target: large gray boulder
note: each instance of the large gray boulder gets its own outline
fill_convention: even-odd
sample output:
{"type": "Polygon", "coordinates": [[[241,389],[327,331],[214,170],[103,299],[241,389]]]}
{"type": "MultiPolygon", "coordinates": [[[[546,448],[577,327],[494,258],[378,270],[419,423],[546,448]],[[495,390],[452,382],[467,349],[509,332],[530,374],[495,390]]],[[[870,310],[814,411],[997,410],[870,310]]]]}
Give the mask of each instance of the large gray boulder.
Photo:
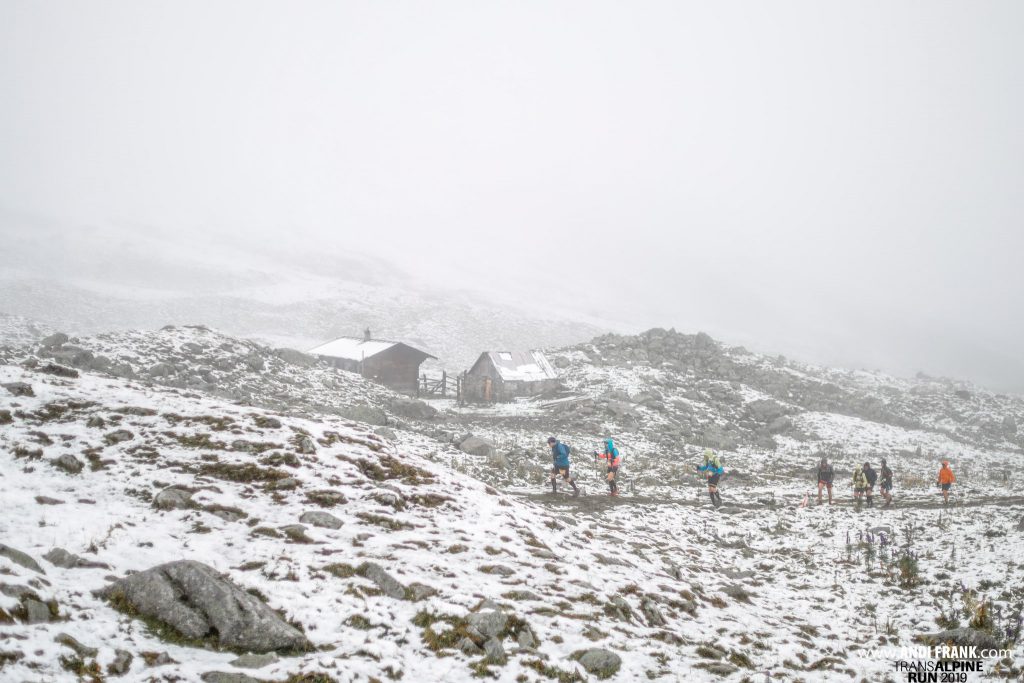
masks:
{"type": "Polygon", "coordinates": [[[493,443],[475,436],[470,436],[459,443],[459,449],[466,453],[473,455],[482,456],[490,458],[496,455],[497,451],[493,443]]]}
{"type": "Polygon", "coordinates": [[[301,515],[299,521],[305,524],[309,524],[317,527],[333,529],[339,529],[343,524],[342,520],[335,516],[327,512],[321,511],[307,511],[301,515]]]}
{"type": "Polygon", "coordinates": [[[219,647],[261,653],[278,650],[308,649],[309,643],[300,631],[287,623],[263,602],[223,577],[213,568],[195,561],[175,561],[133,574],[108,586],[100,593],[116,606],[162,623],[189,639],[206,641],[219,647]]]}

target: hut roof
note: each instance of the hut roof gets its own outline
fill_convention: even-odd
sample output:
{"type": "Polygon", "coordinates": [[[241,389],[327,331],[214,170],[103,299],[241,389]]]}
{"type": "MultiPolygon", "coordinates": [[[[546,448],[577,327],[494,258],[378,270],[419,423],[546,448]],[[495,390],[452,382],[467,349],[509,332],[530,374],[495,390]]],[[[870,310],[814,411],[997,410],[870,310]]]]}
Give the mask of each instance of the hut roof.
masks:
{"type": "Polygon", "coordinates": [[[505,351],[485,353],[490,359],[502,379],[506,381],[540,381],[558,378],[558,374],[542,352],[537,350],[524,352],[511,352],[505,351]]]}
{"type": "Polygon", "coordinates": [[[396,347],[403,347],[411,351],[421,354],[426,358],[436,358],[431,355],[400,342],[381,340],[367,339],[360,337],[341,337],[311,349],[309,353],[316,355],[359,361],[372,357],[396,347]]]}

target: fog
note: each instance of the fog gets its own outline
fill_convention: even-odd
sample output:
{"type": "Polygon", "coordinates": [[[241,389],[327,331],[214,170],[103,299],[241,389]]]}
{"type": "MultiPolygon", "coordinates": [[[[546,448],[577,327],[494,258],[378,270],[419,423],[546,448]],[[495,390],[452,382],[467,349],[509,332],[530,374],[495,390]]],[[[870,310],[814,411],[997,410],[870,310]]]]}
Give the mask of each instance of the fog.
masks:
{"type": "Polygon", "coordinates": [[[751,348],[835,365],[960,376],[1003,390],[1024,392],[1022,293],[1024,181],[1024,5],[1018,2],[774,2],[258,3],[6,2],[0,5],[0,237],[12,242],[30,226],[45,224],[62,240],[98,226],[130,235],[161,234],[185,251],[220,245],[216,258],[231,259],[234,248],[309,254],[358,252],[378,257],[420,282],[615,322],[617,330],[659,326],[704,331],[751,348]]]}

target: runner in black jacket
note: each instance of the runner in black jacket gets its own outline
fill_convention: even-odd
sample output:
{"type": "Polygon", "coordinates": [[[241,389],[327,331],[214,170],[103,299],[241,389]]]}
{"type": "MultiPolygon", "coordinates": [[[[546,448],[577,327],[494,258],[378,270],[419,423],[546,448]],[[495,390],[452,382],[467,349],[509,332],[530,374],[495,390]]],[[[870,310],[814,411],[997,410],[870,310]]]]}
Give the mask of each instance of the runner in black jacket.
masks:
{"type": "Polygon", "coordinates": [[[818,482],[818,505],[822,504],[822,489],[827,487],[829,505],[833,504],[832,490],[833,488],[834,470],[832,465],[828,463],[827,458],[823,457],[817,467],[816,471],[818,482]]]}
{"type": "Polygon", "coordinates": [[[878,477],[878,473],[866,462],[863,466],[863,471],[867,481],[866,496],[867,504],[868,508],[873,506],[873,489],[878,477]]]}

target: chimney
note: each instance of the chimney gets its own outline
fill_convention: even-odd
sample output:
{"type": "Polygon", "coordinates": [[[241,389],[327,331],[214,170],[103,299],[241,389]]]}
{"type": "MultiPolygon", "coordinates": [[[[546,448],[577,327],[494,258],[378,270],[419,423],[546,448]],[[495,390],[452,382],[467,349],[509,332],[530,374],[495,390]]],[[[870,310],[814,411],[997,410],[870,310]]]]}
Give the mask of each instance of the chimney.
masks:
{"type": "Polygon", "coordinates": [[[371,330],[367,327],[364,331],[364,341],[370,341],[371,339],[371,330]]]}

